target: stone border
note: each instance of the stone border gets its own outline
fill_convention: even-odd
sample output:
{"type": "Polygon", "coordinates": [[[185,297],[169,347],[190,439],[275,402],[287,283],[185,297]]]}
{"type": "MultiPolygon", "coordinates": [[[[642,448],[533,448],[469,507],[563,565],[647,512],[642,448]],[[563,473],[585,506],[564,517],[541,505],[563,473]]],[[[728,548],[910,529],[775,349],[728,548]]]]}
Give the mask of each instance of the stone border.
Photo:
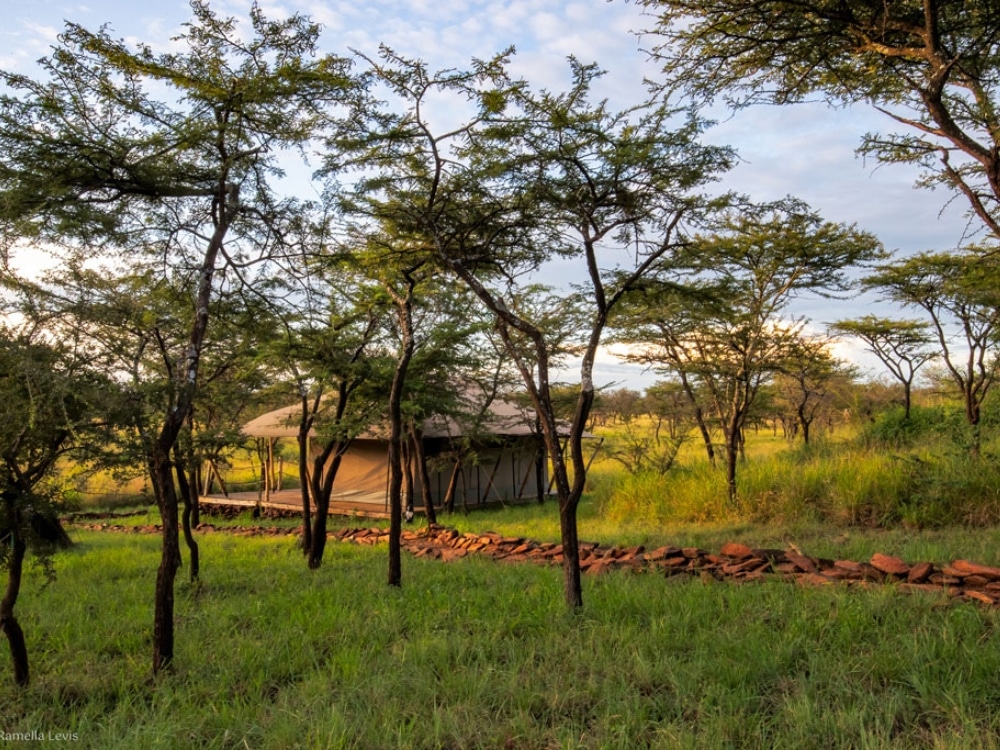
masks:
{"type": "MultiPolygon", "coordinates": [[[[781,549],[752,548],[738,543],[725,543],[717,555],[701,548],[668,546],[647,550],[644,546],[624,547],[588,542],[580,542],[581,570],[588,575],[598,575],[613,570],[660,573],[668,577],[686,574],[723,581],[750,582],[776,578],[808,586],[840,583],[859,587],[890,584],[905,592],[945,593],[953,600],[973,601],[992,607],[1000,607],[1000,569],[962,559],[940,566],[930,562],[908,563],[897,557],[876,553],[866,562],[810,557],[793,548],[781,549]]],[[[563,562],[562,545],[551,542],[539,542],[522,537],[506,537],[494,532],[462,533],[455,529],[434,524],[423,528],[402,530],[401,546],[416,557],[425,557],[446,562],[477,554],[502,562],[558,565],[563,562]]],[[[202,523],[196,529],[201,533],[228,533],[241,536],[298,536],[300,529],[257,526],[218,527],[202,523]]],[[[388,543],[388,528],[345,528],[329,533],[337,541],[368,545],[388,543]]],[[[79,523],[68,519],[73,526],[90,530],[129,533],[160,533],[160,525],[132,526],[104,523],[79,523]]]]}
{"type": "MultiPolygon", "coordinates": [[[[733,543],[724,544],[717,555],[701,548],[668,546],[647,550],[643,545],[628,548],[580,542],[581,571],[589,575],[599,575],[610,570],[662,573],[668,577],[684,574],[738,582],[748,582],[774,578],[793,581],[802,585],[827,585],[838,583],[859,586],[894,583],[900,591],[945,593],[953,599],[971,600],[996,607],[1000,601],[1000,569],[960,559],[941,567],[929,562],[907,563],[899,558],[875,553],[867,563],[811,557],[793,549],[764,549],[733,543]]],[[[538,542],[520,537],[505,537],[494,532],[462,533],[447,527],[432,525],[425,529],[403,531],[402,544],[417,557],[429,557],[447,562],[473,553],[485,555],[497,561],[560,564],[563,558],[561,545],[550,542],[538,542]]],[[[380,528],[341,529],[333,535],[338,539],[363,544],[388,543],[388,531],[380,528]]]]}

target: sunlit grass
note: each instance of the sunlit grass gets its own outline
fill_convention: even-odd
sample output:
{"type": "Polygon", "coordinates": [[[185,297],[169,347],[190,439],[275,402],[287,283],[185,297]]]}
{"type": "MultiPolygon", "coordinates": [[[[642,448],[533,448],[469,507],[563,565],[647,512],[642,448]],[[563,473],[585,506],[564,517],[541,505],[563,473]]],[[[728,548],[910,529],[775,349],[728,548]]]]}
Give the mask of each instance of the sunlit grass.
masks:
{"type": "MultiPolygon", "coordinates": [[[[78,748],[256,747],[373,748],[952,747],[995,747],[997,732],[998,613],[967,605],[939,607],[938,599],[880,590],[805,589],[778,582],[746,586],[623,574],[585,579],[584,610],[570,613],[562,605],[560,571],[554,568],[467,559],[448,564],[405,557],[402,590],[385,586],[385,548],[334,544],[322,569],[309,572],[291,539],[205,537],[202,584],[177,584],[178,652],[172,673],[149,679],[151,597],[158,554],[156,537],[82,533],[77,549],[58,555],[59,579],[44,590],[33,573],[19,605],[33,660],[34,684],[23,694],[0,682],[0,728],[76,733],[78,748]]],[[[545,508],[498,512],[492,520],[533,510],[540,517],[545,508]]]]}

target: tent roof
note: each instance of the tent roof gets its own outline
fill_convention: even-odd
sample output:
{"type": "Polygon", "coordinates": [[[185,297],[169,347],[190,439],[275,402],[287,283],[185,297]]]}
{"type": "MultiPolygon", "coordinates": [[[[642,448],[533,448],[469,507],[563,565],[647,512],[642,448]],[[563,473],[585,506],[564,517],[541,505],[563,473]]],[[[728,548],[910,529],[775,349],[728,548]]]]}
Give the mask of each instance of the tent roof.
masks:
{"type": "MultiPolygon", "coordinates": [[[[527,436],[535,434],[533,411],[519,406],[511,402],[496,399],[491,403],[486,417],[479,431],[501,436],[527,436]]],[[[241,431],[249,437],[276,438],[297,436],[301,407],[297,404],[266,413],[246,423],[241,431]]],[[[423,430],[424,436],[429,438],[456,437],[477,432],[472,424],[452,417],[432,416],[424,421],[423,430]]],[[[373,429],[360,436],[364,439],[385,439],[384,430],[373,429]]]]}

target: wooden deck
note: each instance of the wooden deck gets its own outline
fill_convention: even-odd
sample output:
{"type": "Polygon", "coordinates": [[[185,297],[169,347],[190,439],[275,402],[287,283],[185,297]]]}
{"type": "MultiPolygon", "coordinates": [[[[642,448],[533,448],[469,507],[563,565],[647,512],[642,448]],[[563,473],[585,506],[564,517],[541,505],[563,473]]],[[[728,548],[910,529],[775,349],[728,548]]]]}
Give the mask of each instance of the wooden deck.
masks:
{"type": "MultiPolygon", "coordinates": [[[[384,493],[347,492],[335,494],[331,499],[328,514],[333,515],[384,518],[388,518],[390,512],[384,493]]],[[[253,491],[231,493],[227,496],[220,494],[199,497],[200,503],[252,508],[258,505],[259,494],[253,491]]],[[[260,502],[260,507],[292,511],[301,511],[302,499],[300,489],[271,492],[268,502],[260,502]]]]}

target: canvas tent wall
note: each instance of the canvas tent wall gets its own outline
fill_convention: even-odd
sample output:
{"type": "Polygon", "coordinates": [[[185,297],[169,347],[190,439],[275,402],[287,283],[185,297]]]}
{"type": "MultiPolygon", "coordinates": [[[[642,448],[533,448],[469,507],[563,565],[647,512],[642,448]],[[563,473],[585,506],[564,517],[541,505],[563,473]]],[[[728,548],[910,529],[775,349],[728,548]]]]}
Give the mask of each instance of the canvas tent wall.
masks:
{"type": "MultiPolygon", "coordinates": [[[[453,418],[434,417],[425,421],[422,427],[424,453],[427,459],[432,497],[435,505],[441,505],[452,477],[456,475],[454,502],[456,507],[471,507],[496,502],[535,499],[547,491],[548,475],[546,453],[532,426],[533,420],[527,411],[507,401],[493,401],[485,418],[476,428],[453,418]]],[[[334,486],[332,501],[340,505],[355,505],[362,510],[388,506],[388,441],[375,430],[354,440],[344,455],[334,486]]],[[[247,423],[242,430],[247,436],[275,442],[284,439],[296,440],[300,415],[299,406],[290,406],[267,413],[247,423]]],[[[424,504],[419,480],[413,482],[413,503],[417,508],[424,504]]]]}

